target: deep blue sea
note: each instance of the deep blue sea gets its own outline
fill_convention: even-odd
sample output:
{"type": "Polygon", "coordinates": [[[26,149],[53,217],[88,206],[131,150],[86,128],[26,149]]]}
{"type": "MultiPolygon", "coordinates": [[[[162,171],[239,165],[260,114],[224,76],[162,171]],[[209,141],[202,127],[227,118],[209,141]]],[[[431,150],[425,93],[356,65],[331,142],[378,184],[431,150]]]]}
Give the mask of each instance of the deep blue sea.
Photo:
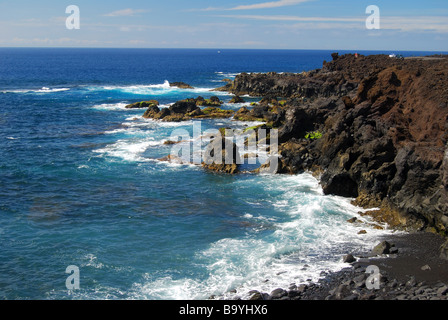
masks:
{"type": "MultiPolygon", "coordinates": [[[[206,299],[212,295],[230,297],[234,289],[242,298],[250,289],[269,290],[319,279],[321,272],[343,268],[342,255],[372,248],[379,235],[390,231],[376,230],[365,224],[350,224],[345,221],[354,216],[365,220],[347,198],[324,196],[317,180],[309,174],[293,175],[218,174],[206,172],[199,166],[168,163],[156,160],[170,153],[170,146],[163,144],[175,129],[191,130],[193,122],[160,122],[142,118],[143,110],[124,109],[125,104],[157,98],[163,108],[183,98],[219,96],[226,103],[231,95],[209,91],[224,84],[222,80],[243,72],[300,72],[322,67],[323,60],[331,61],[331,51],[256,50],[80,49],[50,49],[0,48],[0,299],[206,299]],[[67,290],[67,266],[79,267],[79,289],[67,290]],[[176,80],[191,84],[196,89],[179,89],[168,85],[176,80]],[[366,234],[358,235],[360,229],[368,230],[366,234]]],[[[228,120],[202,120],[202,129],[254,125],[228,120]]],[[[225,103],[223,107],[237,109],[255,99],[246,98],[248,102],[235,105],[225,103]]],[[[424,53],[404,52],[406,56],[424,53]]]]}

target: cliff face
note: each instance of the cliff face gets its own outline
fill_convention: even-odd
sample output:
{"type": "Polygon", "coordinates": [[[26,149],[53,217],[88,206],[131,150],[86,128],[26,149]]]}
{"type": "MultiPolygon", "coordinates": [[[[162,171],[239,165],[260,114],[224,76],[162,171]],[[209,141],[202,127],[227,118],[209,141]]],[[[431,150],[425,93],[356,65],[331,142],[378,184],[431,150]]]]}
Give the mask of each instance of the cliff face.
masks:
{"type": "Polygon", "coordinates": [[[279,118],[279,150],[282,155],[278,173],[296,173],[309,170],[319,173],[324,193],[355,197],[358,204],[366,206],[378,206],[382,217],[392,224],[401,225],[418,222],[421,226],[434,228],[444,234],[448,227],[448,58],[417,58],[397,59],[382,55],[365,56],[344,55],[324,64],[322,69],[300,74],[242,74],[222,88],[236,94],[249,94],[255,96],[281,97],[287,101],[277,113],[279,118]],[[322,133],[319,139],[305,139],[305,133],[311,131],[322,133]]]}

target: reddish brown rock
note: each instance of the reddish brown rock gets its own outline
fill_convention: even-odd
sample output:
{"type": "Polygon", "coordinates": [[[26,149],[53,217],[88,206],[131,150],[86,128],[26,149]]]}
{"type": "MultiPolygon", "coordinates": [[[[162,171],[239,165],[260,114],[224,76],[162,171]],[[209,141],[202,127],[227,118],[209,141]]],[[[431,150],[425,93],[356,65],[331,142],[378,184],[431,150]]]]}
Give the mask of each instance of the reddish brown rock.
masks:
{"type": "MultiPolygon", "coordinates": [[[[232,93],[266,97],[281,97],[286,99],[278,118],[281,161],[281,172],[288,173],[319,170],[324,192],[358,198],[360,203],[370,206],[379,206],[387,218],[404,224],[411,222],[421,227],[432,227],[441,232],[448,232],[448,58],[433,57],[396,59],[385,55],[359,56],[350,55],[334,55],[332,62],[324,62],[322,69],[299,74],[284,73],[250,74],[240,74],[224,88],[232,93]],[[321,139],[305,139],[307,132],[318,132],[321,139]]],[[[253,116],[257,111],[265,119],[272,111],[264,107],[248,109],[237,111],[238,116],[253,116]]]]}

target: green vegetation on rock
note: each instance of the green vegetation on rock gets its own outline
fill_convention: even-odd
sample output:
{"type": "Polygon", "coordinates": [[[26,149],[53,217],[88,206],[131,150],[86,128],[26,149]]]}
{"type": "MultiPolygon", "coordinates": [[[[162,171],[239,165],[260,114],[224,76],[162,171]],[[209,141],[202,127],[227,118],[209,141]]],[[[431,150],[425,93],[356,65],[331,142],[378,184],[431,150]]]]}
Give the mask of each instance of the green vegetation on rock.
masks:
{"type": "Polygon", "coordinates": [[[307,132],[305,136],[305,139],[313,140],[322,138],[322,133],[318,131],[314,131],[310,132],[307,132]]]}

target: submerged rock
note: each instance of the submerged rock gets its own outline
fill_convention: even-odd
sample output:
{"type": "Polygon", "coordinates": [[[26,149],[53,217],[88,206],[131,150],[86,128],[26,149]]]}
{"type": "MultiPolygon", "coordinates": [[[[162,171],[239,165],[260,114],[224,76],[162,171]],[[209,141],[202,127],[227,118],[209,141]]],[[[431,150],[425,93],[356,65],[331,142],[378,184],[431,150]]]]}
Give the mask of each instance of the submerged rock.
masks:
{"type": "MultiPolygon", "coordinates": [[[[174,163],[178,164],[182,164],[184,163],[181,157],[173,155],[172,156],[171,154],[164,157],[158,159],[159,161],[166,162],[174,163]]],[[[189,164],[188,162],[187,164],[189,164]]]]}

